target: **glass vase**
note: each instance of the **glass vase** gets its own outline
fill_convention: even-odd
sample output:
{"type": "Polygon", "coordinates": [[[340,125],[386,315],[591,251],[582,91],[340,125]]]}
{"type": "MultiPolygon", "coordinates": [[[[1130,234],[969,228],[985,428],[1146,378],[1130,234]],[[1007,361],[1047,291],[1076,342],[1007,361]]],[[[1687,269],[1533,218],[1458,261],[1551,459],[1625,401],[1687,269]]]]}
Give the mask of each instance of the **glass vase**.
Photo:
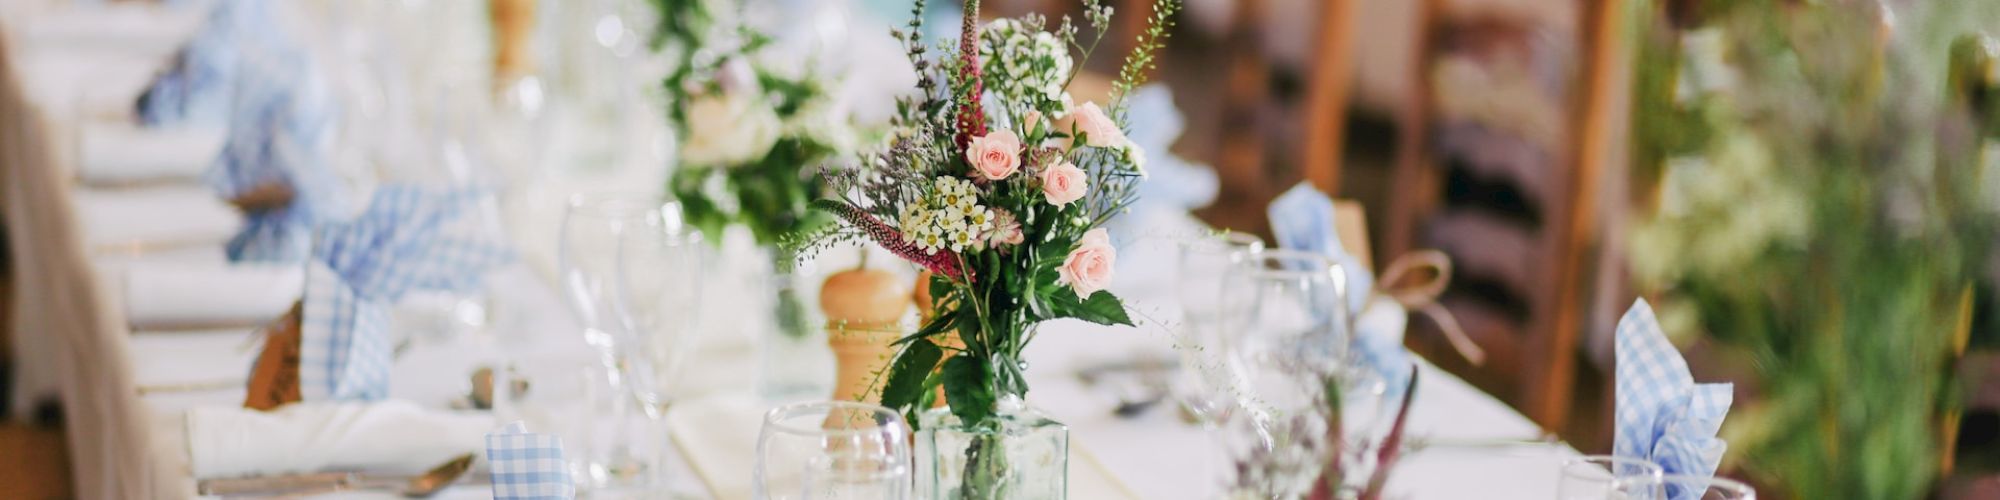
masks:
{"type": "Polygon", "coordinates": [[[821,397],[832,388],[833,360],[826,341],[824,326],[817,304],[819,283],[815,282],[816,274],[805,268],[795,268],[792,253],[777,249],[766,249],[770,265],[766,283],[769,320],[758,341],[760,362],[759,393],[769,400],[786,401],[807,397],[821,397]]]}
{"type": "Polygon", "coordinates": [[[918,468],[916,481],[919,498],[996,500],[1001,499],[1047,500],[1067,498],[1068,427],[1021,403],[1019,399],[1008,396],[999,403],[995,417],[980,425],[968,425],[944,408],[934,408],[919,415],[921,427],[916,434],[918,468]]]}

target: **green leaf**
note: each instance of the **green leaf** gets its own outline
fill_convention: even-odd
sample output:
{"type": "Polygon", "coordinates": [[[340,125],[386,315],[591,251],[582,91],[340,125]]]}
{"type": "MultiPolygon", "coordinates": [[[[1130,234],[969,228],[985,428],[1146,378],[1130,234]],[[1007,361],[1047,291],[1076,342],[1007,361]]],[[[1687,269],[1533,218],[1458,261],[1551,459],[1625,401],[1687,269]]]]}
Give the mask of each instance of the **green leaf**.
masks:
{"type": "Polygon", "coordinates": [[[997,399],[990,381],[990,374],[983,359],[967,355],[950,357],[942,367],[943,385],[952,413],[968,424],[983,422],[990,418],[997,399]]]}
{"type": "Polygon", "coordinates": [[[943,379],[941,371],[934,370],[926,377],[915,401],[909,408],[902,411],[906,416],[906,420],[912,431],[920,430],[920,415],[924,412],[935,406],[938,400],[937,395],[937,390],[943,379]]]}
{"type": "Polygon", "coordinates": [[[900,338],[892,344],[905,344],[950,330],[954,322],[950,314],[937,314],[916,332],[900,338]]]}
{"type": "Polygon", "coordinates": [[[881,400],[882,405],[889,408],[900,408],[915,403],[923,391],[924,381],[931,373],[942,355],[942,350],[928,340],[920,340],[909,344],[904,348],[892,364],[887,375],[887,382],[883,388],[881,400]]]}
{"type": "Polygon", "coordinates": [[[1051,293],[1048,305],[1052,316],[1047,319],[1075,318],[1102,325],[1133,325],[1121,301],[1114,295],[1107,291],[1100,290],[1094,293],[1086,300],[1079,300],[1072,287],[1062,286],[1051,293]]]}

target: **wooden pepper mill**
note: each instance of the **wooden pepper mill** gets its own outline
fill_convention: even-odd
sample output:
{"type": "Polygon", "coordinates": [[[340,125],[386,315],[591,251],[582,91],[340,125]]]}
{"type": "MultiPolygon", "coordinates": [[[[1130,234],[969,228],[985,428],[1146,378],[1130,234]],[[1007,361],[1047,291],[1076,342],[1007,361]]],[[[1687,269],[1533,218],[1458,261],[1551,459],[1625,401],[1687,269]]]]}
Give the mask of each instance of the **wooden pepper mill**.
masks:
{"type": "Polygon", "coordinates": [[[900,322],[910,306],[910,294],[894,273],[884,270],[867,268],[864,261],[862,265],[830,275],[823,284],[820,294],[820,306],[827,319],[828,344],[836,356],[837,376],[833,399],[874,403],[880,400],[877,378],[885,372],[895,353],[893,342],[901,336],[900,322]]]}

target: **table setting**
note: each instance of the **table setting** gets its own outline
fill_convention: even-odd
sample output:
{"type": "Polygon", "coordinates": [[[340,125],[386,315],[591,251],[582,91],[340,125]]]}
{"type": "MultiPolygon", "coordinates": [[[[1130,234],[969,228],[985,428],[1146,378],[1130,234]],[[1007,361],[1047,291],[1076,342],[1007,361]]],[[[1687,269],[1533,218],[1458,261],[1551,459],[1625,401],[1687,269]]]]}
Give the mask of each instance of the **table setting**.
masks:
{"type": "MultiPolygon", "coordinates": [[[[151,472],[106,490],[153,498],[1104,498],[1757,498],[1750,486],[1719,476],[1732,386],[1697,380],[1644,298],[1635,299],[1616,327],[1615,444],[1608,455],[1586,455],[1499,400],[1403,346],[1413,316],[1451,323],[1434,299],[1452,278],[1449,259],[1431,252],[1392,256],[1378,276],[1341,203],[1307,183],[1284,192],[1267,209],[1274,239],[1209,226],[1190,213],[1217,197],[1215,172],[1168,150],[1184,128],[1171,89],[1145,82],[1180,2],[1154,2],[1129,53],[1090,54],[1124,10],[1087,0],[1081,17],[981,19],[978,0],[965,1],[956,25],[938,29],[922,11],[891,35],[896,51],[852,54],[828,73],[909,72],[913,78],[854,78],[859,85],[895,87],[879,120],[862,119],[844,79],[798,62],[795,44],[696,2],[660,2],[660,11],[597,23],[607,57],[672,60],[636,115],[656,122],[600,166],[517,171],[506,126],[460,127],[449,108],[398,129],[433,130],[441,151],[342,151],[343,131],[371,112],[319,65],[340,48],[319,31],[289,27],[316,7],[220,0],[175,7],[195,27],[167,36],[180,49],[151,61],[151,82],[116,105],[43,104],[75,144],[52,162],[69,242],[93,288],[78,292],[101,318],[122,379],[93,390],[127,402],[138,429],[116,448],[151,472]],[[655,47],[632,49],[650,19],[672,28],[655,47]],[[1084,76],[1090,55],[1113,58],[1117,74],[1084,76]],[[1103,94],[1073,90],[1078,78],[1108,81],[1103,94]],[[472,167],[383,161],[434,156],[472,167]]],[[[537,92],[534,65],[510,59],[495,93],[516,98],[537,92]]],[[[102,24],[48,25],[49,40],[124,25],[111,15],[102,24]]],[[[1480,348],[1447,326],[1458,357],[1480,364],[1480,348]]],[[[490,24],[536,9],[494,0],[490,24]]],[[[557,127],[521,107],[523,128],[557,127]]],[[[572,143],[548,153],[604,156],[572,143]]]]}

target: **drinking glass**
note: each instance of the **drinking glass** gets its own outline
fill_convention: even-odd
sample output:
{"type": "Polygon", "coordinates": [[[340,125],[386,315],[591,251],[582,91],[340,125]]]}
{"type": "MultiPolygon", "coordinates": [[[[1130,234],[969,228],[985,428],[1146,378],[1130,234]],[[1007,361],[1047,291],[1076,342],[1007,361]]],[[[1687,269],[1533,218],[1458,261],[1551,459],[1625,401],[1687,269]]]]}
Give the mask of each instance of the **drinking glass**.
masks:
{"type": "Polygon", "coordinates": [[[1640,500],[1755,500],[1756,495],[1753,489],[1744,483],[1724,478],[1681,475],[1654,475],[1618,481],[1615,486],[1616,498],[1640,500]]]}
{"type": "Polygon", "coordinates": [[[625,237],[618,253],[613,304],[619,332],[628,332],[629,348],[623,350],[634,393],[651,413],[662,413],[670,400],[671,383],[678,378],[678,372],[699,340],[696,327],[701,305],[706,257],[701,236],[681,222],[679,204],[669,203],[661,209],[661,227],[625,237]]]}
{"type": "Polygon", "coordinates": [[[1250,257],[1225,280],[1223,296],[1250,300],[1229,340],[1231,350],[1228,363],[1240,414],[1232,417],[1221,434],[1226,453],[1235,463],[1232,493],[1292,499],[1306,494],[1342,446],[1342,393],[1349,382],[1343,372],[1349,337],[1346,320],[1344,278],[1339,267],[1323,255],[1287,250],[1266,250],[1250,257]]]}
{"type": "Polygon", "coordinates": [[[539,357],[519,362],[495,373],[493,396],[495,413],[501,421],[523,421],[529,430],[558,436],[564,445],[564,465],[579,488],[587,487],[593,456],[601,437],[599,416],[612,404],[616,404],[622,395],[615,393],[614,375],[593,360],[558,357],[539,357]]]}
{"type": "Polygon", "coordinates": [[[773,409],[765,415],[758,439],[754,476],[754,496],[758,499],[865,499],[904,500],[912,497],[912,460],[909,428],[894,410],[874,405],[841,401],[790,404],[773,409]]]}
{"type": "Polygon", "coordinates": [[[1205,235],[1180,242],[1179,250],[1177,291],[1181,302],[1182,318],[1176,343],[1181,358],[1180,383],[1176,384],[1175,395],[1185,409],[1201,424],[1212,427],[1225,419],[1234,407],[1233,396],[1228,393],[1226,360],[1229,350],[1227,335],[1230,325],[1237,323],[1250,304],[1248,298],[1228,296],[1224,293],[1224,284],[1228,277],[1265,247],[1261,239],[1245,233],[1227,232],[1222,234],[1205,235]]]}
{"type": "Polygon", "coordinates": [[[1602,500],[1627,497],[1618,493],[1618,487],[1625,482],[1639,480],[1654,481],[1663,476],[1662,468],[1652,462],[1635,458],[1600,455],[1593,455],[1569,459],[1561,466],[1557,497],[1561,500],[1602,500]]]}
{"type": "Polygon", "coordinates": [[[612,375],[616,392],[624,397],[611,405],[610,417],[615,420],[613,447],[595,455],[590,468],[594,486],[647,487],[657,484],[665,442],[644,437],[657,432],[669,400],[667,381],[672,380],[696,341],[695,330],[702,279],[701,237],[682,223],[679,206],[647,195],[605,194],[574,196],[564,219],[559,254],[563,288],[584,324],[585,341],[596,350],[600,362],[612,375]],[[635,428],[630,410],[636,402],[645,412],[644,428],[635,428]]]}

